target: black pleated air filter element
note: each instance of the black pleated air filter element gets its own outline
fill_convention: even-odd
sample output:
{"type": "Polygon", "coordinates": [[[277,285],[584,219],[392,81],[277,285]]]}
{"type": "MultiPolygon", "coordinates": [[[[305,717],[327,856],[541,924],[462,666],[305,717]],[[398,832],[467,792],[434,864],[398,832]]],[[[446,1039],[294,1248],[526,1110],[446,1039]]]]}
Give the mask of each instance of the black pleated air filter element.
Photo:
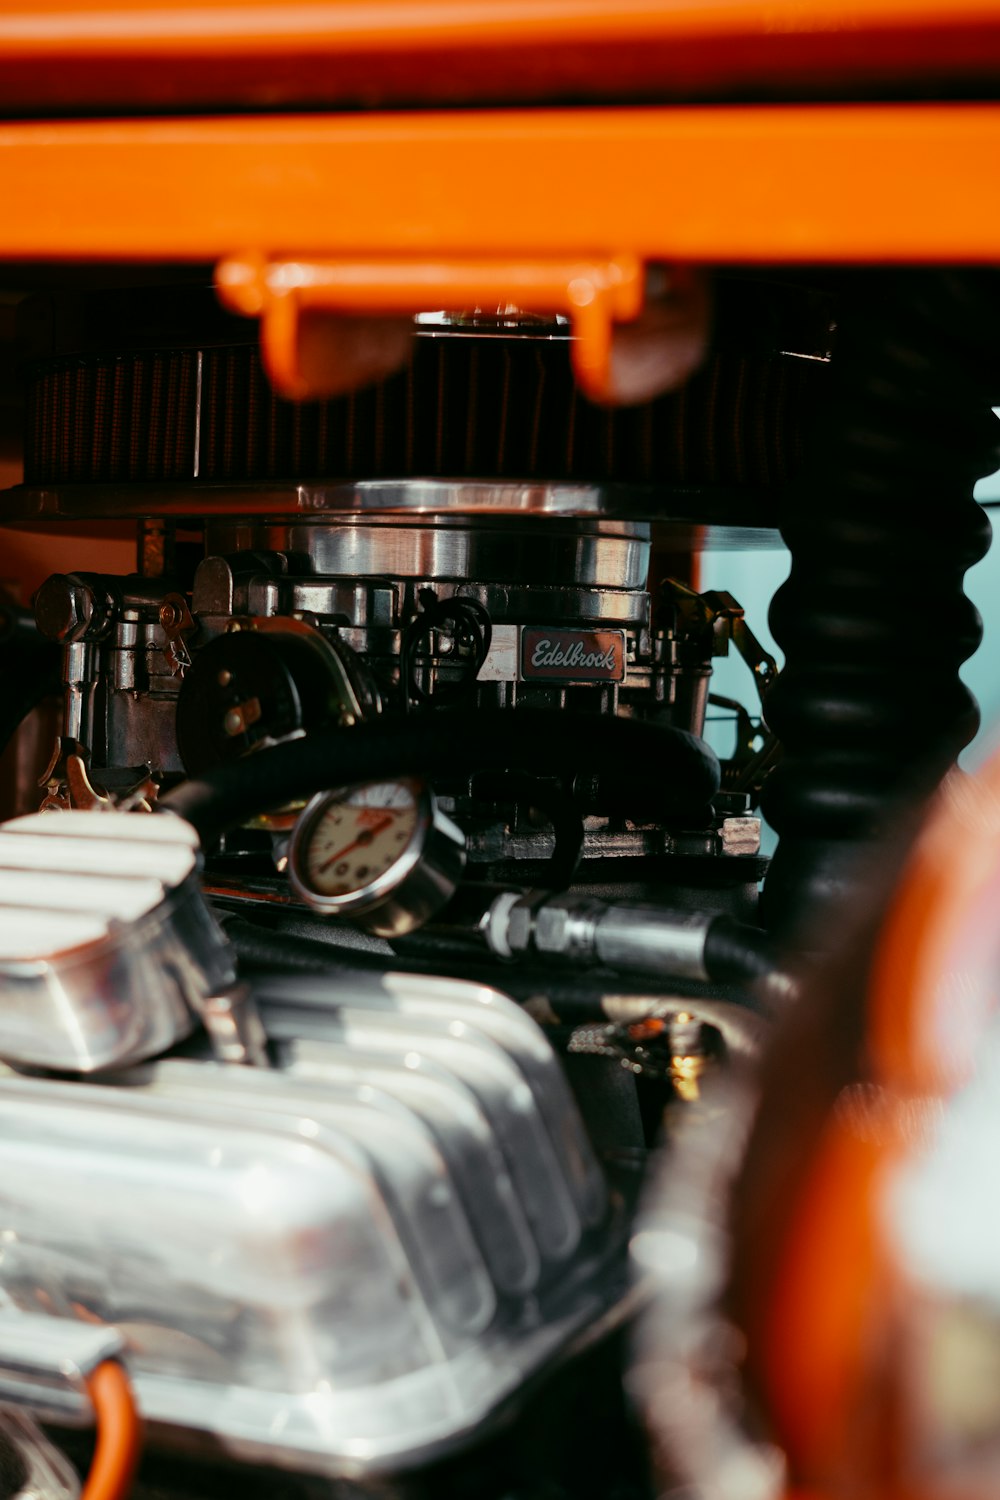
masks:
{"type": "Polygon", "coordinates": [[[263,373],[256,344],[59,357],[33,363],[27,370],[26,484],[185,481],[220,483],[425,477],[611,481],[689,487],[773,487],[784,483],[799,464],[802,437],[826,374],[822,362],[776,354],[716,352],[680,391],[639,407],[612,410],[591,404],[574,385],[567,339],[466,334],[418,337],[407,368],[383,382],[332,402],[292,403],[276,398],[263,373]]]}

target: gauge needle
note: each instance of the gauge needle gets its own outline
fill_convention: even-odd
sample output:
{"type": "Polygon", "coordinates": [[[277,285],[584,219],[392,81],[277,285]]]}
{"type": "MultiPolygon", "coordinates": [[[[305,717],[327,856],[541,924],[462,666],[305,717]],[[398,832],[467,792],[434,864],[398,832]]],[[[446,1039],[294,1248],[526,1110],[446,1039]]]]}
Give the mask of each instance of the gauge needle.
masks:
{"type": "Polygon", "coordinates": [[[394,814],[391,813],[380,821],[362,832],[349,844],[329,857],[320,867],[320,873],[324,872],[332,865],[356,849],[367,845],[380,833],[392,825],[394,814]]]}

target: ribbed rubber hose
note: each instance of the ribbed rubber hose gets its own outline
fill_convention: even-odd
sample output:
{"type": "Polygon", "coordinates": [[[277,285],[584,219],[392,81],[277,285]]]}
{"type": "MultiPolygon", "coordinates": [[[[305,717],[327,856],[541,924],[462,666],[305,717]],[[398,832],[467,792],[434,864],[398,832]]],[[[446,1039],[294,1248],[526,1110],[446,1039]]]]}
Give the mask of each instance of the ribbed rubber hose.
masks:
{"type": "Polygon", "coordinates": [[[433,710],[403,719],[385,717],[347,729],[324,730],[248,756],[234,764],[181,784],[160,801],[160,808],[181,815],[194,825],[207,848],[224,832],[255,815],[328,788],[407,775],[443,778],[497,770],[569,776],[582,771],[615,774],[628,789],[637,813],[696,824],[719,786],[719,760],[705,743],[681,730],[625,719],[577,713],[521,710],[433,710]]]}
{"type": "Polygon", "coordinates": [[[982,637],[978,613],[963,592],[963,573],[987,551],[991,527],[971,495],[976,480],[1000,465],[997,421],[989,411],[1000,381],[1000,277],[994,272],[895,271],[869,278],[842,313],[834,362],[832,403],[781,530],[792,554],[792,575],[773,600],[769,621],[788,663],[767,701],[767,721],[783,742],[784,759],[765,785],[762,807],[781,839],[765,885],[762,912],[768,926],[788,931],[808,912],[819,922],[824,904],[849,884],[858,851],[875,838],[901,796],[922,796],[934,786],[978,728],[978,708],[957,674],[982,637]]]}

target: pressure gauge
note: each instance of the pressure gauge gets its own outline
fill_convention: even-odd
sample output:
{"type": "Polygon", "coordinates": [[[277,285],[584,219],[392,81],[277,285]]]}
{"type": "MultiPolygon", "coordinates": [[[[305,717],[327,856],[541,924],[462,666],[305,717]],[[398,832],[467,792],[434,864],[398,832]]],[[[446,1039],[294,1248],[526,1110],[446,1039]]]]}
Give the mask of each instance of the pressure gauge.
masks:
{"type": "Polygon", "coordinates": [[[302,810],[289,843],[289,878],[294,891],[316,911],[352,919],[379,936],[396,937],[418,928],[445,905],[453,893],[465,864],[464,834],[439,810],[429,787],[413,778],[343,788],[318,794],[302,810]]]}

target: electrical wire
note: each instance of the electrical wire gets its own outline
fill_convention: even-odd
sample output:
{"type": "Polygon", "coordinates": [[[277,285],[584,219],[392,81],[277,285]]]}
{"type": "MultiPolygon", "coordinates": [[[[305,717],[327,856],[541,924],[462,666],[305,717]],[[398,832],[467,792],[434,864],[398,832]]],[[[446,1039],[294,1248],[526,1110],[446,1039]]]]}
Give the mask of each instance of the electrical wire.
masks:
{"type": "Polygon", "coordinates": [[[80,1500],[123,1500],[129,1491],[141,1451],[141,1424],[128,1377],[123,1367],[115,1361],[109,1360],[100,1364],[86,1380],[86,1386],[95,1410],[97,1426],[96,1445],[89,1473],[80,1500]]]}
{"type": "Polygon", "coordinates": [[[539,883],[558,891],[564,890],[571,885],[582,859],[585,836],[583,822],[572,796],[554,780],[547,781],[525,773],[508,771],[478,776],[473,784],[473,795],[494,802],[511,801],[539,812],[550,822],[555,840],[555,846],[539,883]]]}

